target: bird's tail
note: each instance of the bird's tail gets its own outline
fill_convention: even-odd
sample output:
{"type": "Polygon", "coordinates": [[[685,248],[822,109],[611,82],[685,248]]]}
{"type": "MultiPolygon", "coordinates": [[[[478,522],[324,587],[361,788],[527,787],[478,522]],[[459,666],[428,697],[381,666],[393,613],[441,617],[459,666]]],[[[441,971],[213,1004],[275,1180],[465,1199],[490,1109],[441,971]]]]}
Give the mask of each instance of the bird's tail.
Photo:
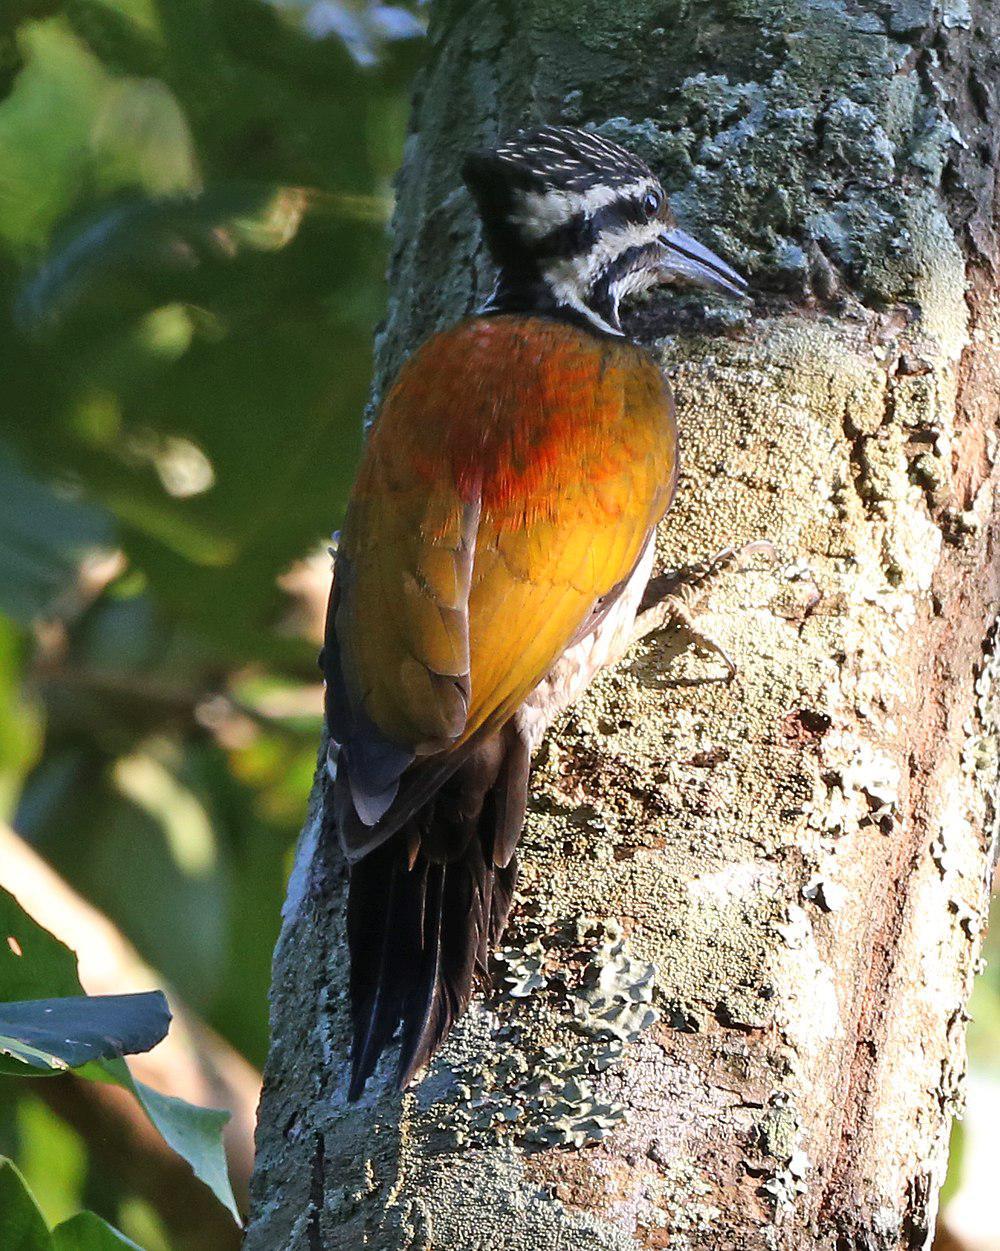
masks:
{"type": "Polygon", "coordinates": [[[470,1000],[476,974],[487,976],[488,960],[507,922],[516,876],[514,849],[523,824],[527,794],[528,752],[522,740],[508,727],[477,743],[443,785],[389,839],[351,866],[347,926],[351,960],[350,993],[353,1023],[352,1070],[349,1099],[358,1099],[380,1056],[402,1023],[396,1085],[402,1090],[436,1050],[470,1000]]]}

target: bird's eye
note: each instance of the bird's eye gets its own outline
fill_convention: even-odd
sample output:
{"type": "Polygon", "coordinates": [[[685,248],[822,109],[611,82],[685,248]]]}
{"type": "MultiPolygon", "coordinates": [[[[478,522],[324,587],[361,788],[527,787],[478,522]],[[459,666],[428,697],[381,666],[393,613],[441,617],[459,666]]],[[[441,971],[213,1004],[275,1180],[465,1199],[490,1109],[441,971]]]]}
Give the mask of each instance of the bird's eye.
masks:
{"type": "Polygon", "coordinates": [[[654,217],[661,207],[662,201],[662,197],[659,191],[653,190],[648,190],[644,196],[642,203],[643,210],[648,218],[654,217]]]}

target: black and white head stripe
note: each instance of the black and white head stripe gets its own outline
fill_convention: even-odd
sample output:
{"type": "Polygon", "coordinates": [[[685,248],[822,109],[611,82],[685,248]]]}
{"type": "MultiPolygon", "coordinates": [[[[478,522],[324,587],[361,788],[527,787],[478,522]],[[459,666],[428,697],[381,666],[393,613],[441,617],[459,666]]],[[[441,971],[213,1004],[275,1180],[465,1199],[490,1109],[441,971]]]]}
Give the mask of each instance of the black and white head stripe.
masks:
{"type": "MultiPolygon", "coordinates": [[[[607,333],[619,334],[617,301],[626,289],[608,275],[626,253],[630,263],[652,262],[661,225],[657,220],[663,196],[658,180],[637,156],[600,135],[572,128],[551,126],[516,134],[491,151],[474,154],[467,161],[463,172],[480,210],[487,240],[502,273],[490,309],[546,301],[578,314],[607,333]],[[596,284],[602,279],[599,303],[592,298],[596,284]]],[[[627,290],[641,289],[638,281],[627,290]]]]}
{"type": "Polygon", "coordinates": [[[493,158],[529,180],[584,195],[595,187],[615,187],[645,179],[656,182],[648,167],[631,152],[595,133],[568,127],[549,126],[530,131],[520,131],[492,151],[493,158]]]}
{"type": "Polygon", "coordinates": [[[462,172],[480,211],[485,237],[500,272],[497,287],[484,312],[552,309],[582,319],[603,332],[619,335],[618,301],[663,280],[664,236],[673,223],[658,179],[637,156],[598,134],[569,127],[550,126],[519,132],[492,150],[471,154],[462,172]]]}
{"type": "Polygon", "coordinates": [[[643,162],[623,148],[593,133],[562,127],[549,127],[536,131],[519,133],[493,151],[470,157],[465,174],[476,197],[492,182],[494,194],[503,188],[504,214],[509,223],[517,228],[525,241],[537,243],[566,230],[576,219],[593,218],[603,211],[632,201],[638,210],[647,196],[660,196],[659,182],[643,162]]]}

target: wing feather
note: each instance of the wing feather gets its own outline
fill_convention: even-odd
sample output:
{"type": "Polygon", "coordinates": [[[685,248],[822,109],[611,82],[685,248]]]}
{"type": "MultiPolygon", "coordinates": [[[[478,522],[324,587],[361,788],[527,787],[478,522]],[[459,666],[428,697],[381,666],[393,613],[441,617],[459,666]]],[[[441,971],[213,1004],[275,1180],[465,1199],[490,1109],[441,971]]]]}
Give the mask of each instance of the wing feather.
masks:
{"type": "Polygon", "coordinates": [[[657,368],[644,354],[624,341],[604,339],[555,320],[511,316],[474,319],[430,340],[405,367],[390,393],[371,437],[345,523],[338,561],[339,600],[332,616],[327,652],[342,672],[327,677],[335,705],[329,714],[332,735],[346,747],[352,789],[378,791],[368,815],[384,804],[387,771],[420,757],[441,758],[508,719],[594,612],[628,577],[671,497],[675,476],[675,437],[671,399],[657,368]],[[353,775],[367,756],[380,763],[370,779],[353,775]]]}

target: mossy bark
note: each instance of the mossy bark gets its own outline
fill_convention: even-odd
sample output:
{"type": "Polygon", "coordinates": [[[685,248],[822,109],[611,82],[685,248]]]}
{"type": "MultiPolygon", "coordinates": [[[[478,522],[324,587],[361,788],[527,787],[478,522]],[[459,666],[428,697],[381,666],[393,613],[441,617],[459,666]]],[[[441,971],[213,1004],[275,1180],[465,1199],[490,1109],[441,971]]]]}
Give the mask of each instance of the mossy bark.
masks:
{"type": "Polygon", "coordinates": [[[762,294],[751,310],[690,299],[649,304],[632,325],[670,373],[678,400],[685,467],[677,500],[662,530],[662,562],[675,566],[747,540],[770,539],[779,559],[726,574],[711,591],[699,621],[739,663],[735,685],[678,633],[650,640],[598,681],[548,738],[536,771],[516,913],[493,994],[475,1003],[420,1085],[401,1099],[374,1089],[356,1107],[344,1103],[347,1039],[342,864],[322,838],[323,792],[315,790],[275,962],[272,1047],[261,1114],[248,1251],[432,1248],[436,1251],[676,1248],[911,1248],[930,1240],[952,1116],[962,1103],[964,1013],[984,921],[997,831],[1000,688],[997,457],[1000,334],[996,207],[1000,9],[995,0],[626,0],[439,0],[400,183],[390,299],[374,393],[420,339],[476,305],[491,276],[457,172],[462,152],[534,119],[590,123],[638,150],[663,176],[684,224],[748,273],[762,294]]]}

